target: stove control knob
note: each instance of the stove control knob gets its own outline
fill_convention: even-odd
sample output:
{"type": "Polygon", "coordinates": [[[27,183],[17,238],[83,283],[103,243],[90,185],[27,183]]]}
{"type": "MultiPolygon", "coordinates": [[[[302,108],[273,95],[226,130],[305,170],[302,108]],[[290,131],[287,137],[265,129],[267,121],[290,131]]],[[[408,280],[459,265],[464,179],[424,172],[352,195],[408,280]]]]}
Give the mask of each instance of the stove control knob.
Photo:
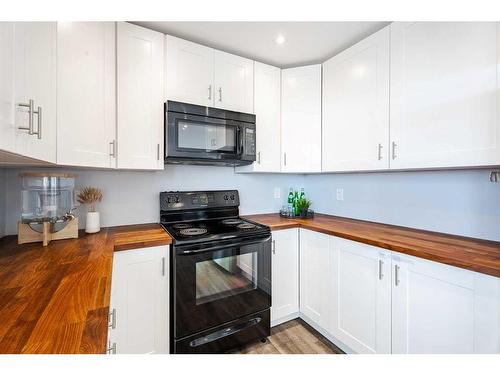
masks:
{"type": "Polygon", "coordinates": [[[178,203],[180,202],[180,199],[178,195],[175,199],[175,202],[178,203]]]}
{"type": "Polygon", "coordinates": [[[224,200],[228,201],[226,200],[228,200],[228,196],[226,195],[224,195],[224,200]]]}
{"type": "Polygon", "coordinates": [[[167,197],[167,203],[170,204],[171,202],[171,198],[169,197],[167,197]]]}
{"type": "Polygon", "coordinates": [[[236,196],[232,195],[231,194],[230,199],[234,201],[235,197],[236,196]]]}

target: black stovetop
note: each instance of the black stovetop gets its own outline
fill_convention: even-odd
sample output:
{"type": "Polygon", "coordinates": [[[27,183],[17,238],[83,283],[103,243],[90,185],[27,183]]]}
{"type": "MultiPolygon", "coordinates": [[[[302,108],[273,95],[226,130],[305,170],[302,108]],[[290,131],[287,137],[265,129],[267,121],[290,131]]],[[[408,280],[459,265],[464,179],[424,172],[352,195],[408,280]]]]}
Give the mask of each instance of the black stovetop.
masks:
{"type": "Polygon", "coordinates": [[[162,222],[161,224],[174,239],[175,243],[182,243],[212,241],[227,239],[244,237],[267,233],[270,231],[268,227],[239,217],[222,218],[215,219],[169,223],[162,222]]]}

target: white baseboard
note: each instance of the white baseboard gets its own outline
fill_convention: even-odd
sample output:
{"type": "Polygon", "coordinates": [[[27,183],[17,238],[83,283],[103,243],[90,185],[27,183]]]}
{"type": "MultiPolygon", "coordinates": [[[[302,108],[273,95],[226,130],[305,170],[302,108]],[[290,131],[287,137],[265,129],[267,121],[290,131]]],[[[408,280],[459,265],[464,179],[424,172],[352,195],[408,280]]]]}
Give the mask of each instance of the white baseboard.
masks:
{"type": "Polygon", "coordinates": [[[278,319],[271,320],[271,327],[273,327],[284,323],[290,321],[299,317],[299,313],[298,311],[278,319]]]}
{"type": "Polygon", "coordinates": [[[330,334],[324,329],[310,319],[308,317],[301,313],[299,313],[299,317],[321,334],[324,337],[347,354],[356,354],[353,350],[343,343],[330,334]]]}

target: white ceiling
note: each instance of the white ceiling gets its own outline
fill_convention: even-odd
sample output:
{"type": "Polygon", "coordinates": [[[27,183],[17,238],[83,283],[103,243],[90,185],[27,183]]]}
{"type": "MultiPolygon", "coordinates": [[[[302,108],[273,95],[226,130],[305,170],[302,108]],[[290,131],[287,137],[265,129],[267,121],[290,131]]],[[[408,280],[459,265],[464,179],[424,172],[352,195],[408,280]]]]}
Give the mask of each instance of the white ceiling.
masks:
{"type": "Polygon", "coordinates": [[[385,26],[390,22],[131,22],[145,27],[245,57],[280,67],[291,67],[323,62],[328,58],[335,55],[385,26]],[[280,34],[286,38],[285,44],[280,45],[276,44],[275,39],[280,34]]]}

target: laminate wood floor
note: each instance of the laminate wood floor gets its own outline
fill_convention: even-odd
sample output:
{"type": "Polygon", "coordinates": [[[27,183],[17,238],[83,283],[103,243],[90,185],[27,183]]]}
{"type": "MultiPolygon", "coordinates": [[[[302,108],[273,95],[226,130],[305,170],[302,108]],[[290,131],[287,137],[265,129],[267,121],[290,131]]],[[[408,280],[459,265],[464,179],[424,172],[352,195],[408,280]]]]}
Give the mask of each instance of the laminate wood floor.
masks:
{"type": "Polygon", "coordinates": [[[323,337],[305,322],[300,319],[296,319],[282,324],[271,329],[271,336],[267,339],[265,343],[259,342],[253,343],[241,349],[231,352],[231,354],[344,354],[341,350],[323,337]]]}

